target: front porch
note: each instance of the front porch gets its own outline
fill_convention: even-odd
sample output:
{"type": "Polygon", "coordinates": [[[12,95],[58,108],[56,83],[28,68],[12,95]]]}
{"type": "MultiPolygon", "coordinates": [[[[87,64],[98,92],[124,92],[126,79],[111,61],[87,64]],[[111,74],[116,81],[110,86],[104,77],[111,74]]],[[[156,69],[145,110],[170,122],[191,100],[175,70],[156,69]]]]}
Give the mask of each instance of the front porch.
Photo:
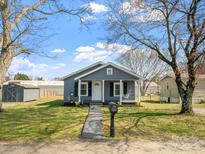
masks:
{"type": "Polygon", "coordinates": [[[98,102],[100,103],[107,104],[110,102],[116,102],[116,103],[120,102],[124,104],[133,104],[139,102],[140,102],[140,91],[139,87],[140,81],[138,80],[78,80],[77,83],[78,87],[77,88],[78,96],[78,101],[82,103],[80,104],[85,104],[94,102],[94,103],[98,102]]]}

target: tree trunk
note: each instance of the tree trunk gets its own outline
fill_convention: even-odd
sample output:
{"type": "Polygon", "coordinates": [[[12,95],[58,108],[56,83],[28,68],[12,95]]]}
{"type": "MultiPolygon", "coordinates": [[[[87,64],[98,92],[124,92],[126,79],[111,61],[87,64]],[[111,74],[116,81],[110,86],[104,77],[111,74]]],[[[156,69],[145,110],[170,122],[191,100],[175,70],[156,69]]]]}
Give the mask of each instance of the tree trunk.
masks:
{"type": "Polygon", "coordinates": [[[140,88],[140,90],[141,96],[145,96],[146,92],[146,82],[145,81],[141,81],[140,88]]]}
{"type": "Polygon", "coordinates": [[[192,98],[195,87],[195,76],[194,67],[192,63],[190,64],[188,64],[188,68],[189,74],[188,72],[189,78],[185,85],[182,80],[181,75],[177,67],[173,67],[174,73],[175,71],[176,82],[178,90],[182,103],[180,114],[194,114],[192,104],[192,98]]]}
{"type": "MultiPolygon", "coordinates": [[[[12,55],[11,51],[9,51],[5,52],[5,53],[1,55],[0,60],[0,90],[1,88],[0,92],[2,93],[3,83],[5,81],[5,77],[6,73],[7,72],[10,65],[11,65],[12,59],[13,58],[12,55]]],[[[1,96],[3,95],[1,94],[0,94],[1,96]]]]}
{"type": "Polygon", "coordinates": [[[191,92],[185,92],[185,94],[180,94],[181,100],[182,100],[182,104],[180,114],[192,114],[190,115],[194,114],[192,104],[192,99],[193,91],[191,92]]]}
{"type": "Polygon", "coordinates": [[[192,102],[192,98],[194,90],[194,89],[190,87],[186,87],[189,89],[184,90],[179,81],[177,79],[176,82],[178,90],[181,100],[182,104],[181,105],[181,109],[180,113],[183,114],[193,114],[192,102]]]}
{"type": "Polygon", "coordinates": [[[2,44],[0,58],[0,86],[2,87],[5,77],[7,71],[12,61],[13,55],[12,51],[13,49],[12,45],[11,32],[11,24],[9,20],[10,11],[9,10],[8,1],[2,1],[1,6],[0,4],[1,10],[1,14],[3,30],[2,35],[2,44]]]}
{"type": "Polygon", "coordinates": [[[146,93],[143,88],[142,86],[140,89],[141,96],[145,96],[145,92],[146,93]]]}

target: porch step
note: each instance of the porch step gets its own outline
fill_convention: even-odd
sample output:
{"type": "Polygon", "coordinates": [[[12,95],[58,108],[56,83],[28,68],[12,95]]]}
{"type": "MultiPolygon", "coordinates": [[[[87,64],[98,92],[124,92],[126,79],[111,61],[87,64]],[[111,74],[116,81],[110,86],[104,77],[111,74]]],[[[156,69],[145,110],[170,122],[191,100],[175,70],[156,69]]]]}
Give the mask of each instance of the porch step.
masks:
{"type": "Polygon", "coordinates": [[[90,105],[103,105],[103,103],[101,102],[91,102],[90,105]]]}

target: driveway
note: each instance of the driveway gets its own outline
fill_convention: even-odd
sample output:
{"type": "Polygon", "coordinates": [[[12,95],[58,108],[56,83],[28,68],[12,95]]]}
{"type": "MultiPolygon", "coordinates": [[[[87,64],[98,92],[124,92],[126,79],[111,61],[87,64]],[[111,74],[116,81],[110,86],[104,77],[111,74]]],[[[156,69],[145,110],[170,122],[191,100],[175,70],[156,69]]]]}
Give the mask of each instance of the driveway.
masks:
{"type": "Polygon", "coordinates": [[[181,139],[170,141],[147,141],[143,140],[133,141],[110,141],[112,140],[106,141],[94,140],[89,141],[79,140],[65,141],[51,142],[53,143],[48,142],[44,142],[28,144],[18,144],[4,143],[0,143],[0,153],[5,154],[48,154],[93,154],[132,154],[136,153],[143,154],[151,153],[156,154],[170,154],[174,153],[185,154],[200,154],[205,153],[205,140],[199,140],[194,138],[186,139],[181,139]]]}

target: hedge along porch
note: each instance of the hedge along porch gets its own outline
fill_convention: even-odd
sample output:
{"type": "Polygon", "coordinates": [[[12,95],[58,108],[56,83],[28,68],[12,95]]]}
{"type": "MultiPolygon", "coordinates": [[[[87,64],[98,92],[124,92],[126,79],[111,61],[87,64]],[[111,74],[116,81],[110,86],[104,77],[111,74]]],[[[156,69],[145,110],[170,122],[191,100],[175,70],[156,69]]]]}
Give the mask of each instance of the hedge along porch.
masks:
{"type": "Polygon", "coordinates": [[[64,102],[69,102],[69,94],[74,94],[75,101],[79,101],[82,103],[100,102],[107,103],[111,101],[117,102],[130,103],[140,102],[140,95],[139,84],[141,78],[127,69],[119,65],[111,63],[105,63],[99,62],[79,71],[75,72],[68,76],[64,78],[64,102]]]}

